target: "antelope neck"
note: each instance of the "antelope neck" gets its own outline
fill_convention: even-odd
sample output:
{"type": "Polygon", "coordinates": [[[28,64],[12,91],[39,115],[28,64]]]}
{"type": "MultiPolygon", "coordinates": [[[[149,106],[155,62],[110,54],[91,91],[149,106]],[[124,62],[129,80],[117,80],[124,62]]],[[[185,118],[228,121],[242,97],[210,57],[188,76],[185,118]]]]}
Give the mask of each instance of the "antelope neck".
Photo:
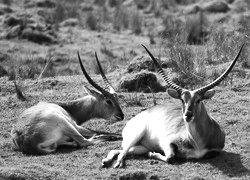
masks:
{"type": "Polygon", "coordinates": [[[188,131],[188,135],[194,147],[198,150],[202,149],[205,145],[204,139],[205,141],[206,137],[206,136],[210,130],[210,126],[211,120],[210,116],[208,115],[205,107],[202,101],[201,103],[201,110],[199,114],[194,114],[195,118],[190,122],[189,123],[185,122],[188,131]]]}
{"type": "Polygon", "coordinates": [[[60,103],[58,104],[62,107],[71,114],[78,125],[80,125],[85,122],[91,119],[91,118],[99,116],[99,115],[95,113],[95,107],[97,103],[98,103],[96,98],[90,95],[89,95],[82,98],[73,101],[60,103]]]}

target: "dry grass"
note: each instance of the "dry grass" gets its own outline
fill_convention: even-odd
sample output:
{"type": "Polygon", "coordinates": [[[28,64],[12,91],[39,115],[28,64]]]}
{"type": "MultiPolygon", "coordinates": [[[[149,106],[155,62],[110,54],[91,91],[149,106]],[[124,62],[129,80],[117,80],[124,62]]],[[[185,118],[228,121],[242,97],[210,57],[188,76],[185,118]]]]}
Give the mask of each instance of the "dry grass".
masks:
{"type": "MultiPolygon", "coordinates": [[[[168,164],[141,156],[142,157],[131,156],[127,158],[125,168],[121,169],[105,168],[100,167],[102,158],[104,158],[110,150],[120,148],[121,141],[107,143],[103,143],[84,149],[61,148],[58,153],[44,156],[29,156],[13,149],[13,145],[9,135],[12,125],[15,121],[14,117],[18,117],[21,112],[28,107],[35,104],[39,101],[45,101],[72,100],[82,96],[82,80],[77,76],[59,77],[51,79],[42,79],[38,81],[30,80],[24,80],[27,88],[26,94],[30,96],[29,101],[25,102],[18,101],[15,94],[14,84],[3,78],[0,79],[1,88],[0,97],[0,114],[1,118],[0,125],[0,177],[4,179],[137,179],[231,179],[250,179],[250,139],[249,112],[250,94],[249,90],[250,86],[250,81],[245,79],[231,87],[216,88],[217,93],[213,99],[206,103],[207,108],[210,113],[226,131],[226,145],[222,154],[217,157],[212,159],[200,160],[178,161],[173,166],[168,164]]],[[[96,129],[120,133],[126,122],[145,108],[153,106],[151,94],[145,94],[139,98],[145,107],[135,105],[131,107],[122,105],[126,116],[124,121],[110,125],[106,125],[104,120],[94,120],[86,123],[86,126],[92,129],[96,129]]],[[[164,93],[155,93],[157,103],[162,104],[175,100],[171,99],[164,93]]],[[[102,82],[101,78],[94,78],[98,83],[102,82]]],[[[126,98],[130,98],[131,94],[122,94],[126,98]]],[[[112,77],[111,82],[116,81],[116,77],[112,77]]]]}
{"type": "MultiPolygon", "coordinates": [[[[63,75],[81,73],[75,52],[80,51],[89,73],[90,68],[97,72],[97,67],[89,62],[95,62],[93,51],[101,51],[100,60],[106,72],[117,70],[108,76],[112,84],[116,83],[123,74],[123,68],[117,69],[117,64],[126,65],[128,61],[137,55],[146,52],[139,44],[149,45],[149,38],[143,35],[149,34],[155,54],[165,49],[167,57],[171,57],[173,67],[170,71],[178,77],[184,87],[191,88],[205,84],[218,77],[236,54],[241,43],[249,41],[247,25],[242,24],[241,31],[233,31],[229,32],[222,29],[210,32],[208,39],[199,46],[190,45],[186,43],[187,32],[182,29],[186,25],[180,19],[185,17],[177,9],[197,0],[185,1],[181,0],[161,1],[151,1],[151,7],[144,7],[144,3],[137,1],[139,9],[135,8],[132,13],[129,8],[120,4],[120,0],[110,0],[104,4],[102,0],[94,0],[95,6],[91,17],[86,21],[87,16],[80,9],[82,1],[78,0],[71,1],[63,0],[57,0],[57,7],[48,10],[47,19],[51,23],[58,26],[58,32],[61,39],[60,44],[54,44],[50,46],[43,46],[25,41],[14,40],[10,41],[1,39],[0,43],[3,51],[11,55],[11,60],[0,60],[7,71],[15,77],[20,67],[24,66],[23,70],[26,74],[18,80],[18,84],[27,101],[18,100],[15,84],[6,77],[0,77],[0,179],[116,179],[187,179],[191,180],[206,179],[250,179],[250,111],[249,48],[247,43],[239,60],[227,79],[220,86],[215,88],[217,94],[206,105],[209,112],[226,131],[226,145],[221,155],[213,159],[199,160],[181,160],[172,165],[144,157],[131,156],[127,158],[126,165],[123,169],[101,168],[101,161],[111,149],[118,149],[121,145],[120,141],[115,142],[103,143],[84,149],[61,148],[57,153],[44,156],[29,156],[15,150],[9,134],[14,123],[21,112],[40,101],[70,101],[83,96],[83,84],[89,86],[83,76],[58,76],[51,78],[36,79],[44,67],[44,63],[34,61],[33,55],[42,57],[46,57],[58,51],[68,54],[66,65],[59,58],[58,66],[54,65],[45,72],[63,75]],[[59,23],[69,18],[77,18],[81,27],[59,27],[59,23]],[[158,29],[158,25],[163,25],[164,47],[159,48],[162,29],[158,29]],[[149,29],[150,20],[155,25],[149,29]],[[96,31],[87,30],[92,29],[96,31]]],[[[108,131],[120,134],[127,121],[142,111],[157,104],[165,104],[173,100],[165,93],[134,93],[121,93],[123,101],[121,101],[125,116],[125,120],[114,124],[105,123],[105,120],[92,120],[84,125],[95,130],[108,131]]],[[[197,15],[187,29],[191,33],[193,27],[200,27],[203,20],[201,16],[197,15]]],[[[103,85],[101,78],[91,74],[98,84],[103,85]]],[[[16,0],[8,1],[1,1],[6,4],[10,2],[21,2],[16,0]]],[[[248,16],[243,20],[247,23],[248,16]]]]}

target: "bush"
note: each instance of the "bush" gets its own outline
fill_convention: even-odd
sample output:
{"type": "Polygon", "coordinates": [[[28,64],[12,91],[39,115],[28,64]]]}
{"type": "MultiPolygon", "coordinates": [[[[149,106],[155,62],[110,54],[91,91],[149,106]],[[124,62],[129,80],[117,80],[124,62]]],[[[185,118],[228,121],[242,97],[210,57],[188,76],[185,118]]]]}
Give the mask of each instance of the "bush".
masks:
{"type": "Polygon", "coordinates": [[[115,10],[113,22],[113,28],[119,31],[123,29],[123,28],[127,29],[129,26],[129,16],[127,8],[120,3],[116,8],[115,10]]]}
{"type": "Polygon", "coordinates": [[[131,19],[131,27],[132,31],[136,34],[140,34],[142,31],[142,17],[139,12],[140,11],[136,11],[136,13],[132,14],[131,19]]]}
{"type": "Polygon", "coordinates": [[[205,30],[208,29],[208,22],[202,10],[200,10],[197,14],[191,15],[186,18],[186,29],[185,27],[186,35],[186,43],[189,44],[204,44],[205,41],[208,34],[209,33],[205,30]]]}
{"type": "Polygon", "coordinates": [[[92,30],[97,30],[98,28],[98,21],[95,15],[91,12],[89,12],[89,13],[86,20],[86,25],[92,30]]]}

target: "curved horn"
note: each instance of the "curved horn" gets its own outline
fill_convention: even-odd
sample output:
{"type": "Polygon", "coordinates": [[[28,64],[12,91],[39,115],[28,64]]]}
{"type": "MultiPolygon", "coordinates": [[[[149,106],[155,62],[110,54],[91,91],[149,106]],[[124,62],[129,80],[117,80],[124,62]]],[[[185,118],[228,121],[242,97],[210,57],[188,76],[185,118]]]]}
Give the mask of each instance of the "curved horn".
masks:
{"type": "Polygon", "coordinates": [[[100,71],[100,73],[104,81],[107,88],[109,88],[110,93],[114,94],[115,93],[116,93],[114,89],[111,85],[107,78],[106,77],[101,66],[96,52],[95,53],[96,60],[100,71]]]}
{"type": "Polygon", "coordinates": [[[196,90],[197,91],[202,93],[207,91],[208,90],[213,88],[218,85],[221,81],[225,79],[225,78],[230,72],[238,59],[242,50],[244,46],[244,44],[243,44],[240,49],[238,53],[234,59],[231,64],[224,72],[224,73],[215,80],[209,84],[196,90]]]}
{"type": "Polygon", "coordinates": [[[79,62],[83,73],[90,84],[95,88],[105,95],[106,94],[108,94],[108,92],[97,84],[90,78],[85,69],[82,63],[82,61],[79,54],[79,51],[77,51],[79,62]]]}
{"type": "Polygon", "coordinates": [[[168,77],[164,72],[160,65],[154,57],[146,47],[142,44],[142,45],[145,49],[151,58],[154,62],[157,67],[158,71],[165,81],[169,87],[170,87],[174,89],[180,94],[184,91],[183,90],[180,86],[177,85],[169,78],[168,77]]]}

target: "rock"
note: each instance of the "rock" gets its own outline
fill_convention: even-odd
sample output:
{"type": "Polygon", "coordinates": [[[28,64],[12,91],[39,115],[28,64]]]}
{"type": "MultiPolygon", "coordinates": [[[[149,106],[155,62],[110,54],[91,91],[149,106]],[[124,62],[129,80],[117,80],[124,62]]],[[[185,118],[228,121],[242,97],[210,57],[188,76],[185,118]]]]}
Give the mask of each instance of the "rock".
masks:
{"type": "Polygon", "coordinates": [[[227,3],[232,4],[234,1],[235,0],[226,0],[227,3]]]}
{"type": "Polygon", "coordinates": [[[47,43],[46,44],[56,43],[56,39],[52,36],[49,33],[40,31],[35,29],[29,28],[27,28],[22,31],[22,33],[21,38],[26,39],[30,41],[35,42],[41,44],[47,43]]]}
{"type": "Polygon", "coordinates": [[[20,26],[13,26],[15,27],[11,27],[7,32],[6,31],[5,38],[10,39],[18,37],[21,33],[21,29],[20,26]]]}
{"type": "Polygon", "coordinates": [[[56,6],[56,2],[53,0],[25,0],[24,2],[24,6],[27,8],[41,7],[42,8],[55,8],[56,6]]]}
{"type": "Polygon", "coordinates": [[[119,177],[119,180],[144,180],[148,179],[147,176],[146,172],[137,171],[135,172],[130,172],[125,174],[121,174],[119,177]]]}
{"type": "MultiPolygon", "coordinates": [[[[152,60],[149,56],[139,55],[140,56],[136,56],[129,64],[126,69],[127,72],[130,73],[135,72],[139,72],[143,70],[146,70],[154,72],[157,70],[155,66],[153,61],[152,60]]],[[[162,59],[164,60],[161,63],[163,68],[169,67],[169,65],[166,60],[162,59]]]]}
{"type": "Polygon", "coordinates": [[[52,0],[40,0],[36,2],[37,7],[50,8],[55,8],[56,7],[56,3],[52,0]]]}
{"type": "Polygon", "coordinates": [[[3,21],[4,25],[9,26],[15,26],[24,24],[24,20],[22,18],[12,15],[7,15],[5,16],[3,21]]]}
{"type": "Polygon", "coordinates": [[[155,71],[155,67],[154,63],[151,59],[150,57],[142,55],[138,56],[136,56],[129,64],[127,67],[127,71],[128,73],[135,72],[140,72],[142,70],[155,71]]]}
{"type": "Polygon", "coordinates": [[[0,77],[7,76],[8,74],[6,70],[1,66],[0,67],[0,77]]]}
{"type": "Polygon", "coordinates": [[[8,6],[1,4],[0,5],[0,15],[4,15],[4,14],[13,12],[13,10],[8,6]]]}
{"type": "Polygon", "coordinates": [[[0,52],[0,62],[8,61],[10,58],[11,57],[7,54],[0,52]]]}
{"type": "Polygon", "coordinates": [[[92,11],[94,9],[92,4],[91,3],[87,3],[85,2],[80,4],[81,11],[85,12],[86,11],[92,11]]]}
{"type": "Polygon", "coordinates": [[[217,0],[213,0],[215,1],[212,1],[208,3],[206,3],[203,7],[204,10],[212,13],[225,13],[229,11],[230,9],[228,5],[225,1],[217,0]]]}
{"type": "Polygon", "coordinates": [[[68,19],[67,19],[60,23],[60,26],[64,27],[68,26],[75,27],[73,26],[78,26],[79,24],[79,23],[78,19],[74,18],[70,18],[68,19]]]}
{"type": "Polygon", "coordinates": [[[197,13],[202,9],[199,5],[195,4],[196,5],[192,5],[187,7],[183,10],[184,14],[196,14],[197,13]]]}
{"type": "Polygon", "coordinates": [[[152,89],[153,92],[165,92],[166,90],[166,88],[160,84],[157,80],[157,77],[153,73],[145,71],[143,71],[143,72],[131,74],[127,74],[119,81],[118,85],[118,89],[122,91],[131,92],[135,91],[140,92],[145,92],[150,93],[152,89]],[[151,89],[151,90],[148,88],[149,86],[151,89]]]}

